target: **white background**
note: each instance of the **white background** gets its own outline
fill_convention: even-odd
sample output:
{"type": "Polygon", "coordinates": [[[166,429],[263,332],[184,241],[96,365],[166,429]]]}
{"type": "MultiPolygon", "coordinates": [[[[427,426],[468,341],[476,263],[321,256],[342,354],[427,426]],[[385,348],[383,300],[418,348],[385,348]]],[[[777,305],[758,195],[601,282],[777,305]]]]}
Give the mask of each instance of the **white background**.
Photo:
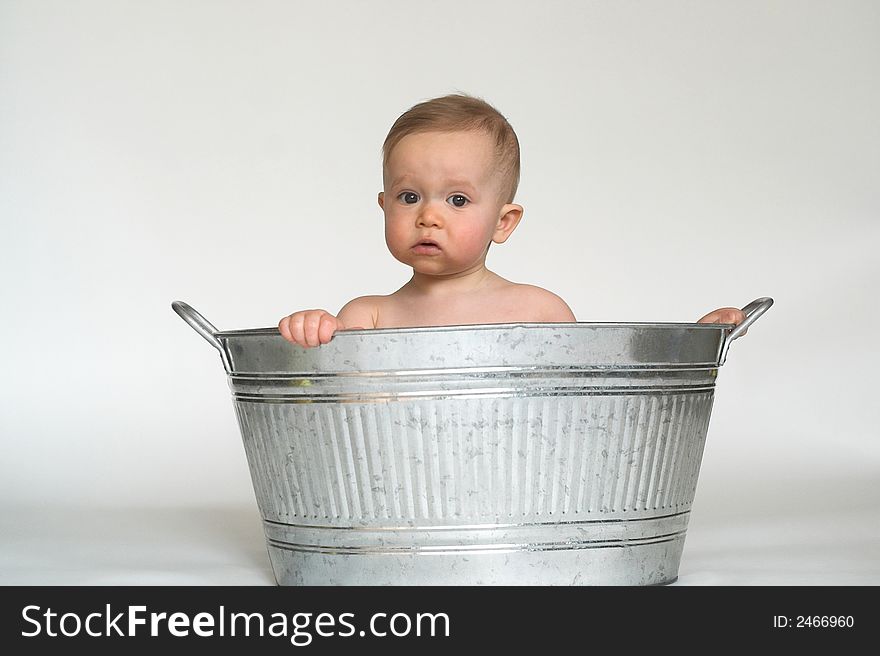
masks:
{"type": "Polygon", "coordinates": [[[880,4],[869,1],[465,2],[23,1],[0,0],[0,343],[4,347],[0,389],[0,583],[273,583],[237,424],[218,355],[170,310],[171,300],[186,300],[221,329],[270,326],[293,310],[320,306],[334,312],[355,295],[391,293],[408,279],[408,270],[386,252],[379,206],[381,144],[394,118],[420,100],[457,91],[482,96],[507,116],[522,142],[521,224],[508,243],[491,250],[488,266],[504,277],[549,288],[566,299],[580,321],[693,321],[712,309],[771,295],[777,302],[733,348],[722,369],[678,584],[880,584],[880,432],[877,425],[880,202],[880,4]]]}

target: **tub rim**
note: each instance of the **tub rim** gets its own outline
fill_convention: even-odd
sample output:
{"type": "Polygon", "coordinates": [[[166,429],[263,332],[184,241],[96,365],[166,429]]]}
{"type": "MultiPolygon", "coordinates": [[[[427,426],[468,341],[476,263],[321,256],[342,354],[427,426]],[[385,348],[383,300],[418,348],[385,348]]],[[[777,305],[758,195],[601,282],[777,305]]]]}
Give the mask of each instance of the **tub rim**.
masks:
{"type": "MultiPolygon", "coordinates": [[[[338,330],[334,334],[333,339],[340,336],[353,335],[400,334],[436,332],[460,332],[468,330],[499,330],[518,328],[534,329],[543,328],[600,328],[604,327],[617,328],[694,328],[700,330],[732,330],[736,324],[726,323],[653,322],[515,322],[507,323],[457,324],[445,326],[424,326],[381,328],[366,328],[338,330]]],[[[281,335],[278,327],[266,327],[264,328],[238,329],[217,331],[214,335],[219,338],[230,337],[281,335]]]]}

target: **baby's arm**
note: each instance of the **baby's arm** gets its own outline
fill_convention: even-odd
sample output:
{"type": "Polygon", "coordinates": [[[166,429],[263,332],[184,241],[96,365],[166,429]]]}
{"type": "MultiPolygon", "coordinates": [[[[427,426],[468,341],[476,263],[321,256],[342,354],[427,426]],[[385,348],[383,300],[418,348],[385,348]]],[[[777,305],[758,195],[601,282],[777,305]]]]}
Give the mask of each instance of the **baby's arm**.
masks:
{"type": "Polygon", "coordinates": [[[307,348],[327,343],[331,340],[335,332],[339,330],[375,327],[375,305],[372,301],[372,297],[360,297],[349,302],[340,310],[339,315],[335,316],[324,310],[319,309],[299,311],[281,319],[279,323],[279,331],[284,338],[291,342],[307,348]]]}

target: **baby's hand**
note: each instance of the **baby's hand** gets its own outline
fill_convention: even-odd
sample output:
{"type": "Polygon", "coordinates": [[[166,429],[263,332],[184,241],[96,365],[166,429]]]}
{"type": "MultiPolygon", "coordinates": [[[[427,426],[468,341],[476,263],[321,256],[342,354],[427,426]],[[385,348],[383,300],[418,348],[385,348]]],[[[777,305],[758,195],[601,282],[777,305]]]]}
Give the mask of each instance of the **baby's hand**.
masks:
{"type": "MultiPolygon", "coordinates": [[[[737,308],[728,307],[715,310],[707,314],[697,321],[700,323],[728,323],[737,325],[745,320],[746,316],[744,312],[737,308]]],[[[747,330],[741,334],[746,335],[747,330]]]]}
{"type": "Polygon", "coordinates": [[[281,319],[278,325],[281,335],[289,341],[307,348],[317,346],[328,343],[332,338],[335,331],[343,329],[342,323],[333,315],[324,310],[311,310],[299,311],[281,319]]]}

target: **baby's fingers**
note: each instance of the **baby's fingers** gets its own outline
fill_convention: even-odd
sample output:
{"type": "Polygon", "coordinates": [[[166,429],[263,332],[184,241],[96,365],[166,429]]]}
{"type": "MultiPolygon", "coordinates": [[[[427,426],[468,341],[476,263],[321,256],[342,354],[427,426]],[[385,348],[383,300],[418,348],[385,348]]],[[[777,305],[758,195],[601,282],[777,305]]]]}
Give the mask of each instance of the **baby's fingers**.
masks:
{"type": "Polygon", "coordinates": [[[319,330],[322,318],[326,313],[322,311],[310,311],[305,314],[303,321],[303,330],[304,340],[303,345],[309,347],[314,347],[320,345],[319,330]]]}
{"type": "Polygon", "coordinates": [[[280,334],[288,341],[295,342],[295,340],[292,333],[291,326],[293,315],[282,318],[279,322],[278,326],[280,334]]]}
{"type": "MultiPolygon", "coordinates": [[[[733,309],[733,315],[730,322],[738,325],[743,322],[746,318],[746,314],[742,310],[738,309],[733,309]]],[[[747,329],[741,333],[740,337],[747,335],[748,329],[747,329]]]]}
{"type": "Polygon", "coordinates": [[[305,312],[297,312],[290,316],[290,331],[293,342],[301,346],[307,346],[305,335],[304,324],[305,312]]]}
{"type": "Polygon", "coordinates": [[[320,319],[317,335],[320,344],[326,344],[331,340],[338,326],[337,318],[329,314],[324,314],[320,319]]]}
{"type": "MultiPolygon", "coordinates": [[[[739,325],[747,317],[741,309],[729,307],[727,308],[722,308],[712,311],[697,321],[700,323],[719,323],[739,325]]],[[[745,335],[747,330],[741,334],[745,335]]]]}
{"type": "Polygon", "coordinates": [[[730,323],[737,324],[744,320],[745,316],[743,312],[736,308],[720,308],[707,314],[697,321],[700,323],[730,323]]]}
{"type": "Polygon", "coordinates": [[[723,308],[717,311],[719,317],[716,323],[729,323],[737,325],[745,319],[745,314],[739,308],[723,308]]]}

